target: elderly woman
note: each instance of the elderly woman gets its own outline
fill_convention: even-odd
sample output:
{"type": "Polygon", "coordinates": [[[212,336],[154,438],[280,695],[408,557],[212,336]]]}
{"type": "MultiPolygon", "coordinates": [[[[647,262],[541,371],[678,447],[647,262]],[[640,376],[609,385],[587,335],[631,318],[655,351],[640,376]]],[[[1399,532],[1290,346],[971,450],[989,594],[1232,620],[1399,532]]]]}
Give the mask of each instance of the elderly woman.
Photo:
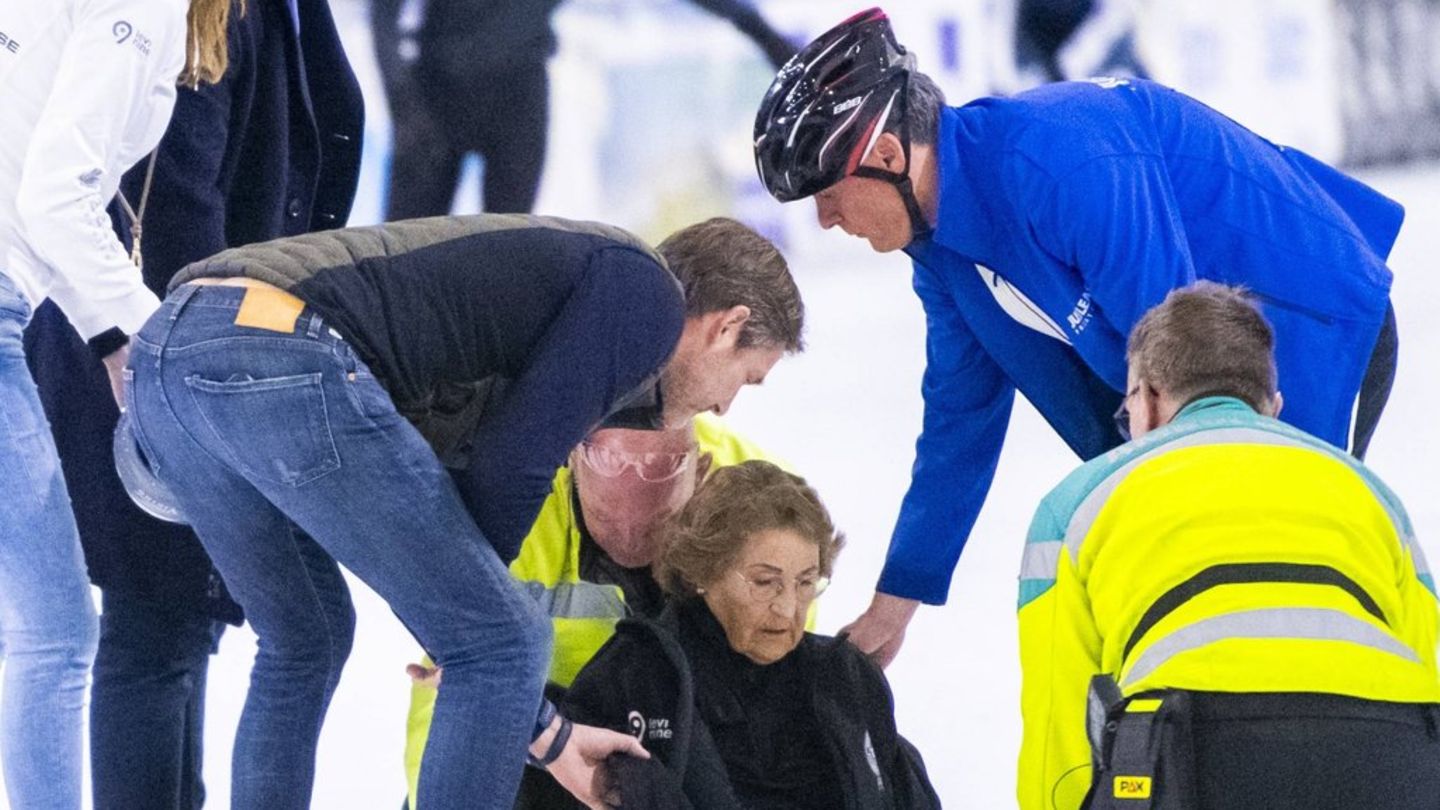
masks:
{"type": "Polygon", "coordinates": [[[582,722],[631,731],[652,754],[652,760],[612,759],[611,802],[624,808],[927,808],[939,806],[917,751],[897,734],[890,691],[881,671],[847,641],[807,633],[804,629],[809,604],[824,590],[843,541],[813,490],[800,479],[764,461],[750,461],[716,471],[667,529],[655,574],[674,601],[656,621],[627,620],[578,677],[566,699],[566,714],[582,722]]]}

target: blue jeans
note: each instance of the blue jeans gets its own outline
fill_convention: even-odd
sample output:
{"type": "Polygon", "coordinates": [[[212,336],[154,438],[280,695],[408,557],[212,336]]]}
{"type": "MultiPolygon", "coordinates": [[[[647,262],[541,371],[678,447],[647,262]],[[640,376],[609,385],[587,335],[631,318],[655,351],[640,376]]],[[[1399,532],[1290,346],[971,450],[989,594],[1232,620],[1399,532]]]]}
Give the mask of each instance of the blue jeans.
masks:
{"type": "Polygon", "coordinates": [[[549,661],[549,625],[537,606],[523,594],[468,514],[446,470],[345,341],[307,307],[285,332],[234,325],[246,288],[181,286],[132,340],[130,404],[141,448],[175,495],[258,636],[259,648],[235,746],[232,774],[233,808],[306,808],[312,789],[316,740],[352,639],[354,613],[337,561],[375,589],[445,670],[419,783],[419,803],[430,808],[509,808],[517,789],[549,661]]]}
{"type": "Polygon", "coordinates": [[[204,700],[209,661],[225,624],[190,608],[157,604],[154,600],[106,590],[100,620],[100,644],[95,663],[90,714],[90,750],[94,807],[106,810],[199,810],[205,799],[202,771],[204,700]]]}
{"type": "Polygon", "coordinates": [[[86,680],[96,650],[97,624],[76,527],[53,439],[23,353],[22,333],[31,309],[7,275],[0,271],[0,493],[0,622],[0,653],[3,657],[3,684],[0,688],[0,746],[10,807],[79,809],[83,758],[81,739],[86,680]]]}

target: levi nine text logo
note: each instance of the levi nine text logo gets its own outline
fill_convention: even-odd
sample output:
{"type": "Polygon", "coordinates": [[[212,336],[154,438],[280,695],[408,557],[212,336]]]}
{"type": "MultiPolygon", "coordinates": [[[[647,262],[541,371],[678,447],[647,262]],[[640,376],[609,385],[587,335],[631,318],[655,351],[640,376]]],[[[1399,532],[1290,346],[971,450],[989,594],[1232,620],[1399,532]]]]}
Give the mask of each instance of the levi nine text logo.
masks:
{"type": "Polygon", "coordinates": [[[116,44],[125,44],[128,40],[142,55],[149,56],[151,49],[151,42],[150,38],[135,30],[133,25],[125,20],[118,20],[112,26],[112,35],[115,39],[116,44]]]}

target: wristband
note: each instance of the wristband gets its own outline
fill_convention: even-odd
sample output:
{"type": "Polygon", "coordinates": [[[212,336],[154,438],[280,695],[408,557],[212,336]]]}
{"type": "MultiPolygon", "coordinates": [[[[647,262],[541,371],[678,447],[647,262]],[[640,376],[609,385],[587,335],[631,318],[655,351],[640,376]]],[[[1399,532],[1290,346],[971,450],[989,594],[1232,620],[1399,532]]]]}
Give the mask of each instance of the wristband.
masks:
{"type": "Polygon", "coordinates": [[[129,340],[129,336],[117,327],[112,327],[97,335],[87,341],[87,346],[96,358],[102,360],[127,344],[129,340]]]}
{"type": "Polygon", "coordinates": [[[573,729],[572,721],[562,716],[560,725],[550,745],[544,755],[538,758],[527,755],[527,761],[531,766],[544,769],[554,762],[564,750],[573,729]]]}
{"type": "Polygon", "coordinates": [[[542,703],[538,714],[535,723],[530,740],[531,744],[540,737],[549,727],[557,714],[557,710],[554,704],[547,699],[542,698],[542,703]]]}

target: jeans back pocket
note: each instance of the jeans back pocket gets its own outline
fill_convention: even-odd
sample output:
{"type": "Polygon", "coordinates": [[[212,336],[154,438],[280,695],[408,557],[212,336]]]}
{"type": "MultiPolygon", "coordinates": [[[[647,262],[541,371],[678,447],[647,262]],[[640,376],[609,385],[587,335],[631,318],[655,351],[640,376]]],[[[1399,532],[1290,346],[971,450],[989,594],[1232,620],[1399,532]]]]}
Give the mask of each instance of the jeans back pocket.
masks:
{"type": "Polygon", "coordinates": [[[321,372],[312,373],[262,379],[247,378],[216,381],[195,375],[184,378],[194,405],[230,458],[248,479],[299,486],[340,468],[340,462],[330,427],[321,372]]]}

